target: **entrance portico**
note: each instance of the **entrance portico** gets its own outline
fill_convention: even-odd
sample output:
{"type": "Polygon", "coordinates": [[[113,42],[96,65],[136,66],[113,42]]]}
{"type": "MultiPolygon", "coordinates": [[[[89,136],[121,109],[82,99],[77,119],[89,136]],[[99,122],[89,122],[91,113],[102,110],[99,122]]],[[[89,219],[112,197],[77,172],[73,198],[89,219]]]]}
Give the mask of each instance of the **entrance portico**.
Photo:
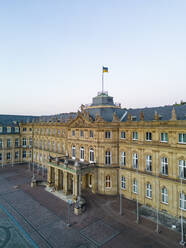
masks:
{"type": "Polygon", "coordinates": [[[95,188],[93,182],[95,179],[95,164],[91,164],[70,159],[67,157],[58,158],[54,158],[50,157],[49,159],[48,166],[49,170],[48,177],[48,186],[50,187],[54,187],[55,190],[60,191],[65,195],[72,195],[73,199],[77,199],[78,196],[81,196],[81,190],[84,189],[88,188],[92,189],[93,192],[95,192],[95,188]]]}

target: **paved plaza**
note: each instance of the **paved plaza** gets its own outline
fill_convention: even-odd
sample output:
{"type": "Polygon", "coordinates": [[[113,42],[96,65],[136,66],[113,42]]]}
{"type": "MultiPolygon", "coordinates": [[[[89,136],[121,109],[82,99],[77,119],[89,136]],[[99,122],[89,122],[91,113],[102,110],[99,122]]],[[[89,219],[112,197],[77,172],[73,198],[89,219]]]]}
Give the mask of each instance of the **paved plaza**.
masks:
{"type": "Polygon", "coordinates": [[[35,188],[30,188],[30,182],[32,177],[32,173],[24,164],[19,166],[0,168],[0,248],[15,248],[38,247],[45,248],[49,247],[56,248],[95,248],[99,247],[106,248],[131,248],[135,247],[144,248],[162,248],[167,247],[172,248],[179,247],[180,234],[161,226],[160,225],[161,234],[155,233],[156,224],[142,217],[140,224],[136,224],[135,203],[124,199],[123,202],[123,216],[119,215],[119,197],[94,195],[87,191],[82,193],[87,200],[87,211],[80,216],[75,216],[71,208],[70,222],[71,226],[67,227],[68,204],[45,190],[43,186],[39,186],[35,188]]]}

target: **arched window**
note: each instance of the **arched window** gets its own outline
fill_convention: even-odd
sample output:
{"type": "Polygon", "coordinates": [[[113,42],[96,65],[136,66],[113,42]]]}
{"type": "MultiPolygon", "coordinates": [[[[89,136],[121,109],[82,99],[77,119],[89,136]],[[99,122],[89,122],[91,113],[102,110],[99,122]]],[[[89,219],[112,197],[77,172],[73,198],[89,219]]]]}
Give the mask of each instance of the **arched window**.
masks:
{"type": "Polygon", "coordinates": [[[138,189],[137,180],[135,178],[133,181],[132,188],[132,192],[136,194],[138,193],[138,189]]]}
{"type": "Polygon", "coordinates": [[[107,188],[111,188],[111,180],[109,175],[107,175],[106,177],[105,184],[106,189],[107,188]]]}
{"type": "MultiPolygon", "coordinates": [[[[26,137],[22,138],[22,146],[26,146],[26,138],[24,138],[26,137]]],[[[7,147],[8,147],[8,146],[7,145],[7,147]]]]}
{"type": "Polygon", "coordinates": [[[123,176],[121,176],[121,189],[125,189],[126,188],[126,184],[125,177],[123,176]]]}
{"type": "Polygon", "coordinates": [[[152,198],[152,187],[150,183],[147,183],[146,186],[146,197],[148,198],[152,198]]]}
{"type": "Polygon", "coordinates": [[[110,151],[106,151],[105,154],[105,163],[106,165],[110,165],[111,163],[111,155],[110,151]]]}
{"type": "Polygon", "coordinates": [[[94,162],[94,152],[93,148],[90,148],[89,153],[89,162],[92,163],[94,162]]]}
{"type": "Polygon", "coordinates": [[[75,146],[72,146],[72,159],[75,159],[75,146]]]}
{"type": "Polygon", "coordinates": [[[83,161],[84,161],[84,147],[81,147],[80,150],[80,160],[83,161]]]}
{"type": "Polygon", "coordinates": [[[161,174],[164,175],[168,175],[168,158],[164,157],[162,157],[161,160],[161,174]]]}
{"type": "Polygon", "coordinates": [[[168,204],[168,191],[166,187],[163,187],[161,190],[161,199],[162,203],[168,204]]]}
{"type": "Polygon", "coordinates": [[[146,171],[151,172],[152,170],[152,156],[150,155],[146,155],[146,171]]]}
{"type": "Polygon", "coordinates": [[[135,169],[139,168],[138,167],[138,157],[137,153],[133,153],[132,156],[132,167],[135,169]]]}
{"type": "Polygon", "coordinates": [[[120,165],[126,165],[126,159],[125,152],[121,152],[121,154],[120,165]]]}

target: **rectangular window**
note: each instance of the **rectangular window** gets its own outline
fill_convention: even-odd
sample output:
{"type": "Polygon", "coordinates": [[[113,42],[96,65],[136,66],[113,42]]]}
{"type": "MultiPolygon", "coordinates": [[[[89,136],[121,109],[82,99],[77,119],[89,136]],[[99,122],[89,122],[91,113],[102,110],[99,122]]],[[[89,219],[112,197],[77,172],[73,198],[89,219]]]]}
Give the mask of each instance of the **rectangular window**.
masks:
{"type": "Polygon", "coordinates": [[[184,133],[179,133],[178,136],[178,143],[185,144],[186,144],[186,134],[184,133]]]}
{"type": "Polygon", "coordinates": [[[120,132],[120,137],[121,139],[125,139],[125,132],[123,131],[120,132]]]}
{"type": "Polygon", "coordinates": [[[23,132],[27,132],[25,131],[27,130],[24,126],[23,131],[23,132]]]}
{"type": "Polygon", "coordinates": [[[72,136],[75,136],[75,130],[72,130],[72,136]]]}
{"type": "Polygon", "coordinates": [[[23,150],[22,154],[22,158],[26,158],[26,150],[23,150]]]}
{"type": "Polygon", "coordinates": [[[29,137],[29,146],[32,146],[32,139],[33,138],[29,137]]]}
{"type": "Polygon", "coordinates": [[[3,144],[2,139],[0,139],[0,150],[2,148],[3,144]]]}
{"type": "Polygon", "coordinates": [[[19,155],[18,151],[16,151],[15,154],[15,159],[18,159],[19,155]]]}
{"type": "Polygon", "coordinates": [[[138,133],[136,132],[132,132],[132,140],[138,140],[138,133]]]}
{"type": "Polygon", "coordinates": [[[93,138],[93,132],[94,131],[90,130],[89,135],[90,138],[93,138]]]}
{"type": "Polygon", "coordinates": [[[55,129],[53,129],[53,135],[55,135],[55,129]]]}
{"type": "Polygon", "coordinates": [[[147,183],[146,186],[146,197],[151,199],[152,197],[152,188],[151,184],[147,183]]]}
{"type": "Polygon", "coordinates": [[[0,161],[2,161],[2,153],[0,153],[0,161]]]}
{"type": "Polygon", "coordinates": [[[80,131],[80,137],[83,137],[84,135],[84,133],[81,129],[80,131]]]}
{"type": "Polygon", "coordinates": [[[186,195],[184,193],[180,193],[179,201],[179,205],[180,209],[185,210],[186,210],[186,195]]]}
{"type": "Polygon", "coordinates": [[[84,161],[84,147],[81,147],[80,150],[80,160],[83,161],[84,161]]]}
{"type": "Polygon", "coordinates": [[[136,194],[138,193],[138,187],[136,179],[133,180],[132,188],[132,192],[136,194]]]}
{"type": "Polygon", "coordinates": [[[161,160],[161,173],[162,175],[166,175],[167,177],[168,173],[168,158],[164,157],[162,157],[161,160]]]}
{"type": "Polygon", "coordinates": [[[72,146],[72,159],[75,159],[75,146],[72,146]]]}
{"type": "Polygon", "coordinates": [[[1,125],[0,129],[0,133],[4,132],[3,131],[3,127],[1,125]]]}
{"type": "Polygon", "coordinates": [[[132,156],[132,167],[133,169],[137,169],[138,167],[138,157],[137,153],[133,153],[132,156]]]}
{"type": "Polygon", "coordinates": [[[111,134],[110,131],[105,131],[105,138],[107,139],[111,138],[111,134]]]}
{"type": "Polygon", "coordinates": [[[19,139],[17,137],[15,140],[15,147],[18,147],[19,145],[19,139]]]}
{"type": "Polygon", "coordinates": [[[29,131],[32,132],[32,128],[29,128],[29,131]]]}
{"type": "Polygon", "coordinates": [[[60,130],[58,128],[57,133],[59,136],[60,134],[60,130]]]}
{"type": "Polygon", "coordinates": [[[11,159],[11,155],[10,152],[6,154],[7,156],[6,155],[8,161],[9,160],[11,159]]]}
{"type": "Polygon", "coordinates": [[[11,143],[10,139],[7,139],[7,148],[10,148],[10,143],[11,143]]]}
{"type": "Polygon", "coordinates": [[[146,141],[152,141],[152,133],[150,132],[146,132],[146,141]]]}
{"type": "Polygon", "coordinates": [[[125,177],[123,176],[121,176],[121,189],[125,189],[126,188],[125,177]]]}
{"type": "Polygon", "coordinates": [[[186,160],[179,160],[179,177],[183,179],[186,179],[186,160]]]}
{"type": "Polygon", "coordinates": [[[163,142],[167,143],[168,141],[168,134],[166,133],[161,133],[160,137],[160,141],[163,142]]]}

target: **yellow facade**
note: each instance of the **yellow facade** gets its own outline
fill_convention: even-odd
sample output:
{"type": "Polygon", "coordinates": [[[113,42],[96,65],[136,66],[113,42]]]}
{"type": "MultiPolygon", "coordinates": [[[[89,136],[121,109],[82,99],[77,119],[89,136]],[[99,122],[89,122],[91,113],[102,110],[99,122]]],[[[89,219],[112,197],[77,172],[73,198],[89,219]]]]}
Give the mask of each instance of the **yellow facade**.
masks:
{"type": "MultiPolygon", "coordinates": [[[[13,144],[16,137],[19,138],[20,147],[11,149],[12,154],[17,148],[19,152],[19,162],[30,161],[43,167],[48,168],[48,184],[55,187],[58,190],[62,190],[64,194],[72,194],[76,197],[81,194],[81,190],[88,189],[95,193],[107,195],[116,195],[120,194],[129,199],[134,200],[138,197],[139,203],[167,213],[178,218],[181,214],[180,204],[181,182],[179,168],[179,164],[182,163],[186,166],[186,141],[181,142],[180,138],[186,134],[186,120],[176,120],[173,109],[171,119],[167,121],[162,121],[155,115],[153,121],[144,121],[142,113],[139,121],[135,121],[129,116],[127,121],[123,122],[119,120],[113,114],[113,120],[109,122],[98,116],[94,120],[82,109],[73,120],[71,119],[66,122],[39,122],[20,124],[20,134],[8,135],[0,135],[4,143],[8,137],[11,136],[13,144]],[[74,164],[69,164],[73,161],[77,161],[82,165],[82,169],[74,164]],[[23,138],[27,139],[25,147],[23,145],[23,138]],[[26,157],[21,156],[26,149],[26,157]]],[[[186,217],[186,200],[183,199],[183,216],[186,217]]],[[[185,175],[183,181],[182,193],[186,196],[185,175]]],[[[5,164],[12,161],[0,162],[5,164]]],[[[6,148],[2,151],[6,154],[6,148]]]]}

